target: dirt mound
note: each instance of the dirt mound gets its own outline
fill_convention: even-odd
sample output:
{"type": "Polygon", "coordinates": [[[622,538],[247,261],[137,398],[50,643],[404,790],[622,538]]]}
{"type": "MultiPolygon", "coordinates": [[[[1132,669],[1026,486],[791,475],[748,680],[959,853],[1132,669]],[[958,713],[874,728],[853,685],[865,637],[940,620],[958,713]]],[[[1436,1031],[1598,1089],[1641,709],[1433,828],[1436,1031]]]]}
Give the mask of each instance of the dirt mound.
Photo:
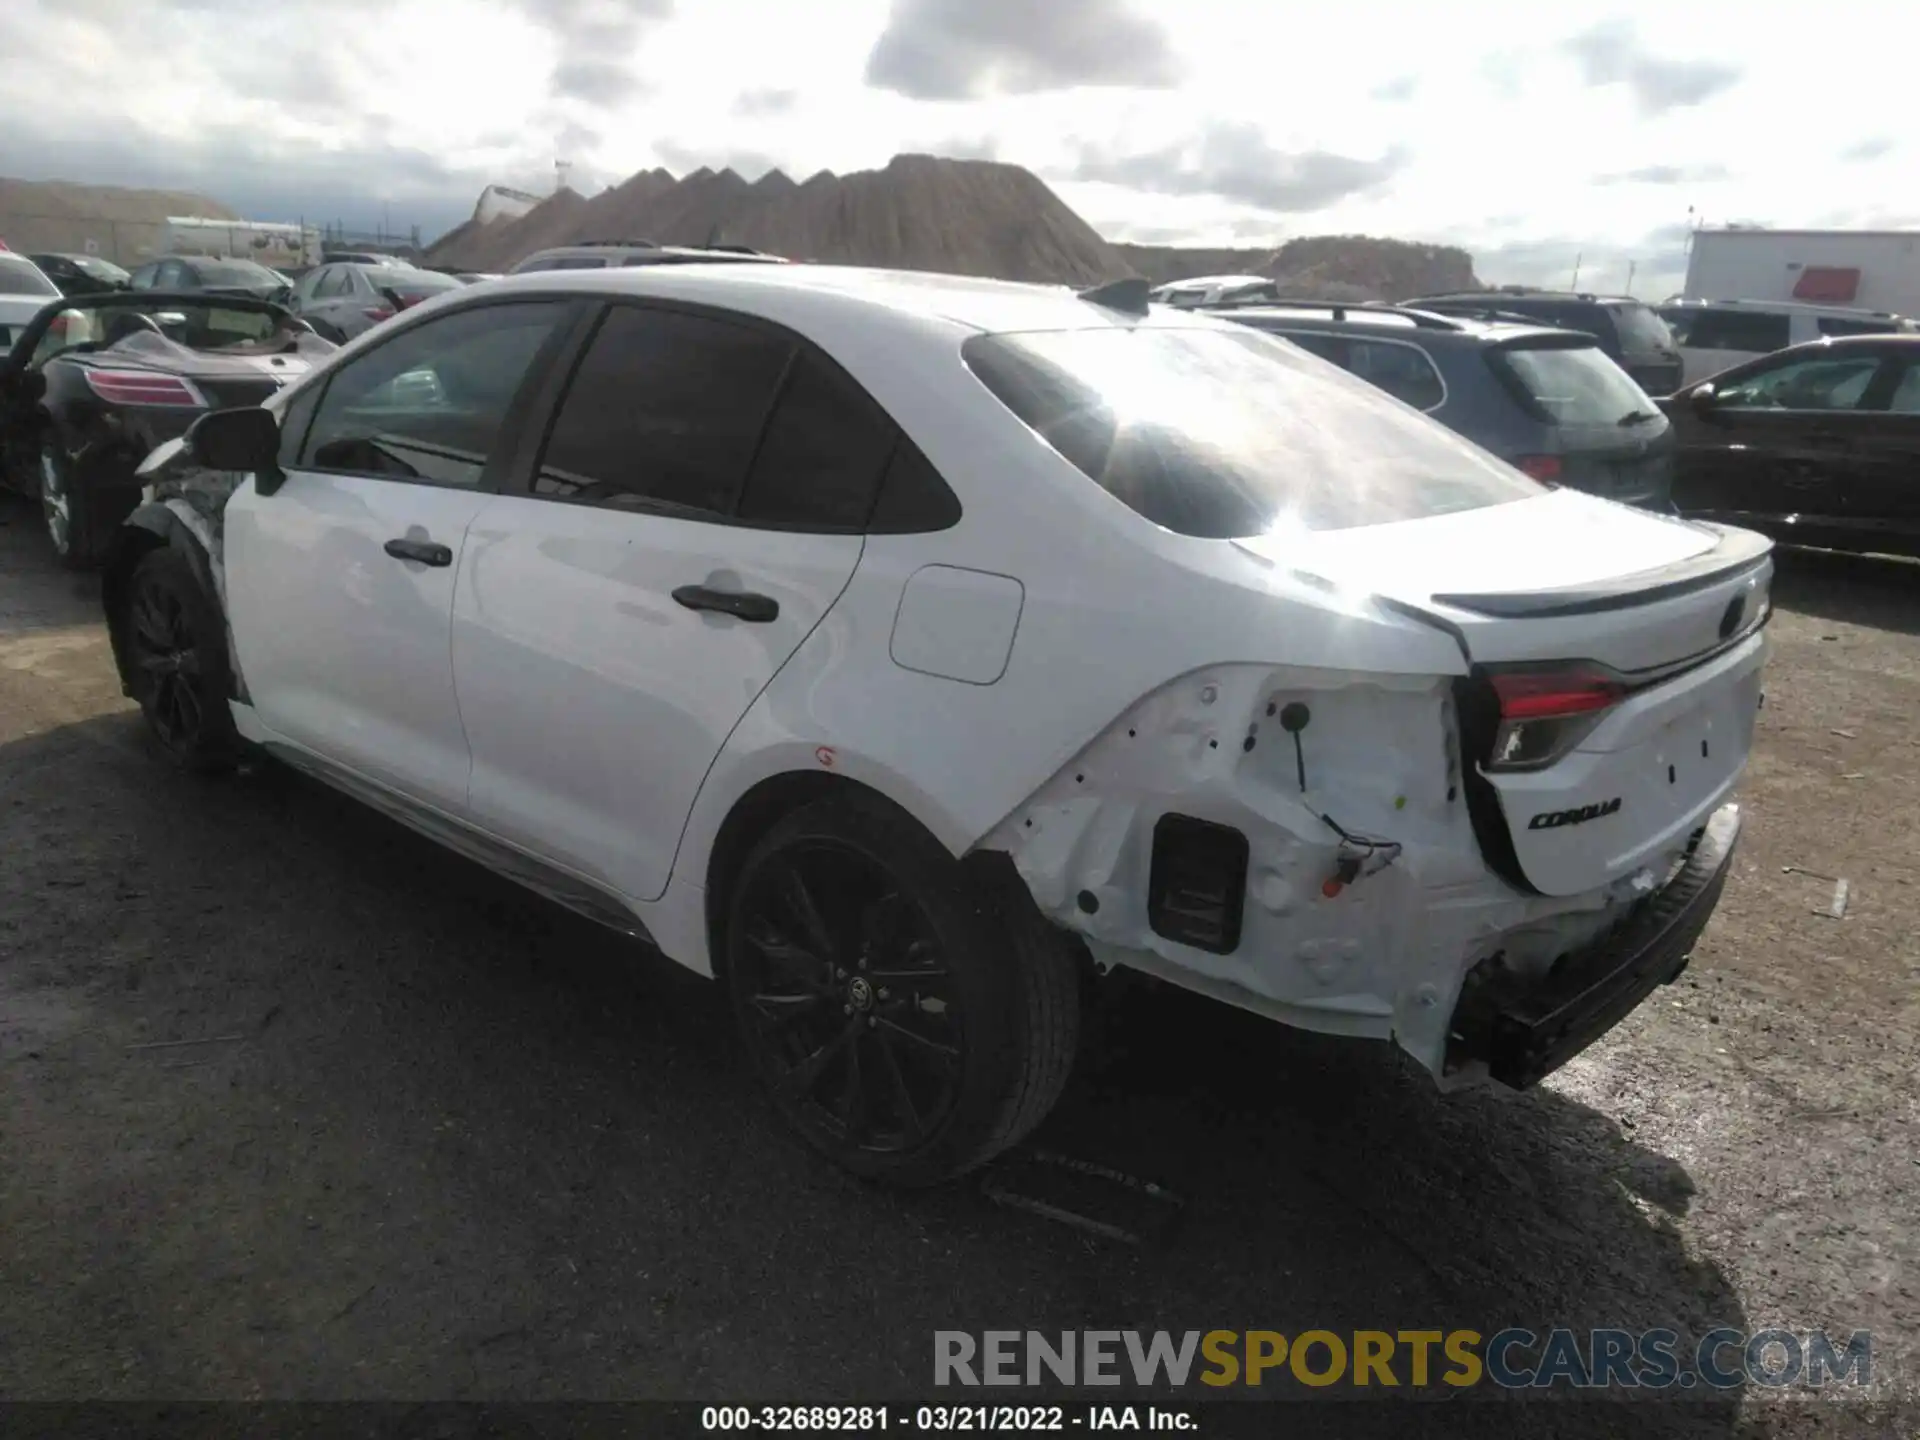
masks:
{"type": "Polygon", "coordinates": [[[0,177],[0,237],[15,251],[93,253],[126,266],[138,265],[153,256],[167,217],[240,218],[235,211],[208,197],[192,193],[79,184],[57,181],[28,181],[0,177]]]}
{"type": "Polygon", "coordinates": [[[1127,263],[1156,283],[1210,274],[1256,274],[1274,277],[1292,294],[1328,299],[1391,300],[1437,291],[1478,288],[1471,255],[1461,248],[1362,236],[1322,236],[1294,239],[1277,248],[1210,249],[1119,244],[1114,247],[1127,263]]]}
{"type": "Polygon", "coordinates": [[[567,211],[554,209],[558,196],[516,223],[446,237],[430,251],[429,263],[500,269],[545,246],[595,239],[649,239],[662,244],[744,244],[799,260],[874,265],[1055,282],[1090,281],[1129,274],[1128,264],[1037,177],[1021,167],[995,162],[902,154],[883,169],[840,176],[823,170],[800,184],[776,169],[750,183],[732,170],[699,169],[675,182],[665,171],[643,171],[615,189],[567,211]]]}
{"type": "Polygon", "coordinates": [[[500,271],[535,250],[567,242],[572,236],[572,228],[589,202],[571,188],[562,188],[519,218],[476,225],[470,221],[443,237],[428,252],[425,263],[488,272],[500,271]]]}

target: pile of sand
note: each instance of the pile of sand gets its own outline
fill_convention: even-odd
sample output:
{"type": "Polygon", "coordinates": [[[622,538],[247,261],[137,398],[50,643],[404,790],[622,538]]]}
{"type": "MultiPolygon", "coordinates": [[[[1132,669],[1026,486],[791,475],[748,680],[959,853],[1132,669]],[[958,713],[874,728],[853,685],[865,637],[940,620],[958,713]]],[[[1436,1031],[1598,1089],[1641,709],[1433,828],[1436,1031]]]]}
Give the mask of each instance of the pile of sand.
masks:
{"type": "Polygon", "coordinates": [[[0,177],[0,235],[15,252],[94,253],[129,268],[149,260],[157,249],[164,224],[169,217],[240,218],[234,211],[204,196],[190,193],[77,184],[60,181],[27,181],[0,177]]]}
{"type": "Polygon", "coordinates": [[[750,183],[732,170],[698,170],[677,181],[664,170],[644,171],[590,201],[564,189],[520,219],[452,232],[429,251],[427,264],[500,271],[540,248],[589,240],[649,240],[662,244],[741,244],[798,260],[883,266],[1036,281],[1087,282],[1129,274],[1129,264],[1029,170],[998,162],[901,155],[883,169],[838,176],[824,171],[799,184],[777,169],[750,183]]]}

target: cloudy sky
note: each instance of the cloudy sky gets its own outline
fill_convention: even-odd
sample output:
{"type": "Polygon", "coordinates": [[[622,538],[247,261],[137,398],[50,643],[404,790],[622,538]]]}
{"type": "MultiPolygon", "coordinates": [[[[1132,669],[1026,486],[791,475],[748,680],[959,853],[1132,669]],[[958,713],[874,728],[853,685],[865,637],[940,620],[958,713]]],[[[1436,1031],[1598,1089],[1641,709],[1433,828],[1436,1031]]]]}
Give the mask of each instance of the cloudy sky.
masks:
{"type": "Polygon", "coordinates": [[[1358,0],[1323,6],[1228,0],[186,0],[5,0],[0,9],[0,175],[202,189],[254,218],[391,220],[435,232],[460,220],[489,181],[550,191],[557,157],[586,194],[643,166],[731,165],[750,177],[775,164],[796,176],[877,166],[899,150],[994,158],[1031,167],[1110,239],[1251,246],[1308,234],[1363,233],[1463,244],[1490,280],[1567,282],[1578,257],[1583,284],[1620,284],[1634,262],[1638,294],[1676,289],[1690,206],[1707,221],[1850,227],[1920,225],[1920,128],[1903,7],[1862,0],[1828,11],[1698,1],[1569,7],[1462,0],[1450,6],[1358,0]]]}

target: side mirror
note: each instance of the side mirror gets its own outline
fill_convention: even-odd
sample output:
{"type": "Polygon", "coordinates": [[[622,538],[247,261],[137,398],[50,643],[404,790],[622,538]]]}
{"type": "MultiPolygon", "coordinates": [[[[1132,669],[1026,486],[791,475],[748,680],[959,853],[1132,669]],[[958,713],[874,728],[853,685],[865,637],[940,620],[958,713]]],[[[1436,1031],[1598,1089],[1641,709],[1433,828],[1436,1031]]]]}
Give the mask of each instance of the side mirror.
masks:
{"type": "Polygon", "coordinates": [[[1718,399],[1717,391],[1712,383],[1706,383],[1697,386],[1688,393],[1687,399],[1690,406],[1697,415],[1707,416],[1715,409],[1718,399]]]}
{"type": "Polygon", "coordinates": [[[280,439],[277,419],[268,411],[258,407],[239,407],[210,412],[196,420],[184,435],[184,448],[194,463],[212,470],[253,473],[258,494],[274,493],[287,478],[277,463],[280,439]]]}

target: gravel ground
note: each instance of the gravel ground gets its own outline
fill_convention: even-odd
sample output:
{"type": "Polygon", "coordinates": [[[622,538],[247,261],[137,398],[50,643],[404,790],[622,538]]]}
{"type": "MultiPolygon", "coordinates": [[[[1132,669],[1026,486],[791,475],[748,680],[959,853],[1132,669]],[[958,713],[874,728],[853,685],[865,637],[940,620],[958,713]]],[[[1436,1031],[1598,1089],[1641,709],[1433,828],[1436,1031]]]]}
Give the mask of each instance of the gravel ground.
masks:
{"type": "MultiPolygon", "coordinates": [[[[0,1398],[848,1400],[925,1395],[935,1329],[1625,1327],[1872,1330],[1877,1392],[1911,1397],[1920,1313],[1915,977],[1920,971],[1919,755],[1911,718],[1920,695],[1920,567],[1799,554],[1783,558],[1773,658],[1736,874],[1686,977],[1534,1093],[1442,1096],[1385,1047],[1318,1041],[1178,995],[1121,996],[1101,1015],[1101,1040],[1042,1141],[1180,1191],[1186,1219],[1165,1244],[1129,1249],[991,1203],[975,1185],[908,1197],[845,1180],[791,1142],[737,1067],[706,982],[501,882],[336,795],[273,767],[209,785],[159,767],[113,677],[92,583],[54,570],[29,509],[6,503],[0,528],[0,1398]],[[1787,866],[1851,882],[1844,921],[1823,914],[1834,885],[1787,866]]],[[[1884,1406],[1748,1393],[1667,1403],[1534,1405],[1516,1434],[1915,1434],[1884,1406]]],[[[1339,1433],[1408,1434],[1406,1406],[1343,1405],[1339,1433]]]]}

